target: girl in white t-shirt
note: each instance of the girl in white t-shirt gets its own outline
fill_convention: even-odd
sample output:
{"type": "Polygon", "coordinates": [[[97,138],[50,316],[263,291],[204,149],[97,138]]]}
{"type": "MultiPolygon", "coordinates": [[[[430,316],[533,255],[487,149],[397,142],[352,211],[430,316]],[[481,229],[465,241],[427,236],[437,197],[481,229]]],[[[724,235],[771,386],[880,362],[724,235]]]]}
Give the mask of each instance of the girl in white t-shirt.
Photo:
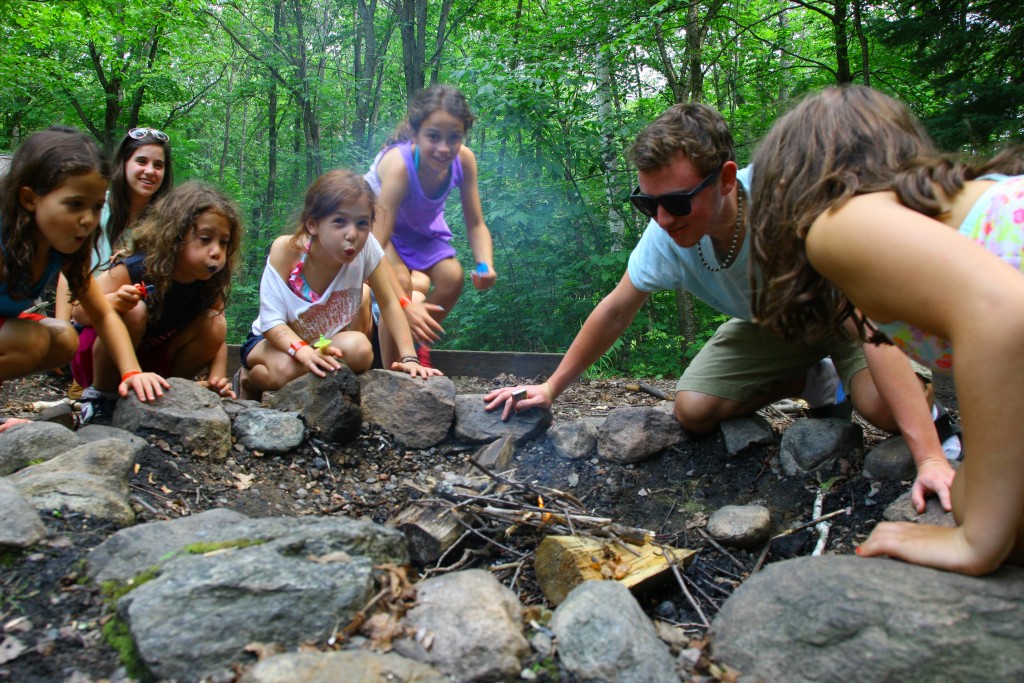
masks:
{"type": "Polygon", "coordinates": [[[373,359],[363,285],[367,281],[389,326],[396,330],[401,359],[390,368],[424,378],[442,373],[419,365],[402,303],[392,289],[380,245],[370,233],[376,209],[376,197],[363,177],[342,169],[327,172],[309,187],[296,233],[273,241],[260,285],[260,312],[240,353],[243,367],[235,377],[235,390],[240,398],[258,399],[264,390],[276,390],[309,371],[321,377],[345,364],[355,373],[370,369],[373,359]]]}

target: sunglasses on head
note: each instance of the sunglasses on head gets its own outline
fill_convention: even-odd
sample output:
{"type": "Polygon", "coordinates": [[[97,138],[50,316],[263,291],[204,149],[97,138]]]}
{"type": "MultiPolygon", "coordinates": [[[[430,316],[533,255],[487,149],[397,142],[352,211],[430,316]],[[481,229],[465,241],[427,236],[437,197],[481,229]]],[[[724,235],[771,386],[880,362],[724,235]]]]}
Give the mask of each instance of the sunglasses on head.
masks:
{"type": "Polygon", "coordinates": [[[630,201],[637,210],[646,216],[656,218],[659,203],[669,213],[676,216],[686,216],[692,211],[691,201],[698,194],[718,176],[721,169],[720,168],[713,171],[691,190],[673,192],[655,196],[641,193],[639,186],[629,196],[630,201]]]}
{"type": "Polygon", "coordinates": [[[157,129],[143,127],[130,129],[127,134],[132,138],[138,140],[151,136],[161,142],[169,142],[169,136],[165,133],[157,129]]]}

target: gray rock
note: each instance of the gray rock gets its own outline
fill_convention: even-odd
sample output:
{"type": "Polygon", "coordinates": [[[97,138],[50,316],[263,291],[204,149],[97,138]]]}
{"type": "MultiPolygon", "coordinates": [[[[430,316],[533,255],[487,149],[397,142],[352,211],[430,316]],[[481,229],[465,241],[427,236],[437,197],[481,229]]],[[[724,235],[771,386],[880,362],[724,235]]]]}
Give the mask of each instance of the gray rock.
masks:
{"type": "Polygon", "coordinates": [[[4,520],[0,528],[0,547],[26,548],[38,542],[47,536],[47,531],[36,510],[29,501],[24,498],[13,483],[5,479],[0,478],[0,519],[4,520]]]}
{"type": "Polygon", "coordinates": [[[674,660],[667,647],[657,636],[653,626],[627,588],[614,581],[586,581],[573,589],[556,610],[549,626],[557,634],[560,662],[582,683],[661,683],[678,680],[674,660]]]}
{"type": "Polygon", "coordinates": [[[711,515],[707,524],[707,530],[710,535],[724,545],[741,548],[752,548],[763,544],[768,538],[771,526],[770,511],[766,507],[759,505],[730,505],[721,508],[711,515]]]}
{"type": "Polygon", "coordinates": [[[240,413],[235,417],[232,427],[235,438],[247,448],[270,454],[284,454],[296,449],[303,441],[306,426],[296,415],[263,408],[254,408],[240,413]]]}
{"type": "Polygon", "coordinates": [[[458,438],[475,443],[487,443],[505,436],[513,436],[517,445],[521,445],[543,434],[553,422],[551,410],[535,408],[522,413],[514,414],[505,423],[501,419],[502,411],[498,410],[491,412],[484,410],[483,394],[464,394],[456,397],[455,406],[455,433],[458,438]]]}
{"type": "Polygon", "coordinates": [[[223,541],[240,538],[232,531],[233,526],[250,518],[242,514],[228,509],[214,509],[197,514],[171,520],[146,523],[121,530],[111,536],[93,550],[87,558],[87,573],[98,584],[113,580],[125,582],[186,546],[194,543],[223,541]]]}
{"type": "Polygon", "coordinates": [[[409,561],[399,532],[367,522],[344,519],[272,518],[245,521],[231,527],[237,540],[266,542],[207,556],[180,554],[162,565],[158,576],[134,589],[118,602],[118,611],[127,624],[143,661],[154,677],[194,681],[206,676],[218,676],[246,659],[245,646],[253,642],[276,643],[287,649],[297,647],[301,642],[327,639],[338,625],[349,623],[375,592],[374,566],[385,563],[401,564],[409,561]]]}
{"type": "Polygon", "coordinates": [[[79,442],[74,432],[60,425],[47,422],[32,422],[12,427],[5,432],[0,440],[0,476],[5,476],[26,467],[31,463],[46,460],[78,446],[79,442]]]}
{"type": "Polygon", "coordinates": [[[62,402],[58,404],[45,409],[38,414],[35,421],[55,423],[72,431],[75,428],[76,416],[72,406],[66,402],[62,402]]]}
{"type": "Polygon", "coordinates": [[[432,667],[403,657],[395,653],[384,654],[355,650],[318,653],[293,653],[274,656],[260,662],[247,672],[241,679],[242,683],[350,683],[384,683],[391,681],[406,683],[448,683],[449,679],[432,667]]]}
{"type": "Polygon", "coordinates": [[[75,433],[81,443],[88,443],[110,438],[118,439],[135,447],[142,448],[148,444],[144,439],[135,435],[128,431],[110,426],[94,424],[88,424],[83,426],[75,433]]]}
{"type": "Polygon", "coordinates": [[[909,491],[900,496],[887,507],[883,513],[883,518],[888,521],[905,521],[947,527],[955,527],[956,523],[952,513],[944,511],[938,498],[933,495],[926,498],[926,508],[924,513],[919,515],[914,508],[911,499],[911,492],[909,491]]]}
{"type": "Polygon", "coordinates": [[[877,445],[866,454],[864,462],[864,474],[874,479],[895,481],[912,480],[916,478],[916,467],[908,446],[902,436],[898,435],[888,438],[877,445]]]}
{"type": "Polygon", "coordinates": [[[171,389],[155,400],[141,403],[132,392],[127,399],[118,401],[112,422],[112,426],[140,435],[155,435],[197,457],[221,459],[226,456],[231,445],[230,421],[221,404],[221,399],[213,392],[189,380],[171,377],[167,380],[171,389]]]}
{"type": "Polygon", "coordinates": [[[623,464],[640,462],[665,449],[683,443],[687,438],[686,432],[672,414],[654,408],[633,406],[618,408],[611,411],[599,430],[598,455],[602,459],[623,464]]]}
{"type": "Polygon", "coordinates": [[[37,510],[52,510],[64,507],[124,526],[134,523],[135,516],[129,501],[129,478],[136,454],[142,449],[115,439],[104,440],[83,444],[48,461],[22,469],[8,478],[37,510]]]}
{"type": "Polygon", "coordinates": [[[989,577],[975,578],[894,561],[846,556],[825,556],[788,560],[772,564],[746,581],[725,603],[712,624],[715,659],[743,672],[749,680],[834,682],[857,681],[1006,681],[1024,679],[1024,648],[1019,647],[1023,619],[1019,600],[1024,591],[1024,569],[1005,567],[989,577]]]}
{"type": "Polygon", "coordinates": [[[783,470],[788,477],[803,473],[813,472],[821,476],[826,476],[840,472],[843,460],[857,456],[863,441],[863,429],[850,421],[838,418],[796,420],[787,429],[782,437],[780,451],[780,462],[783,470]]]}
{"type": "Polygon", "coordinates": [[[522,659],[529,654],[529,644],[522,632],[522,606],[512,592],[497,581],[489,572],[482,570],[467,570],[429,579],[418,584],[417,605],[406,614],[405,622],[413,629],[424,629],[432,635],[432,644],[427,650],[414,640],[404,639],[395,642],[396,651],[410,658],[428,663],[458,681],[506,681],[518,678],[522,659]]]}
{"type": "Polygon", "coordinates": [[[324,379],[309,373],[290,382],[266,400],[272,408],[283,411],[299,413],[309,428],[319,431],[324,438],[339,444],[350,443],[358,437],[363,420],[360,405],[360,388],[358,380],[347,366],[342,366],[339,370],[327,374],[324,379]]]}
{"type": "Polygon", "coordinates": [[[409,448],[428,448],[442,442],[449,433],[455,414],[455,386],[451,379],[444,377],[433,377],[426,380],[412,377],[405,373],[386,370],[372,370],[360,376],[363,415],[364,420],[378,424],[397,437],[402,444],[409,448]]]}
{"type": "Polygon", "coordinates": [[[261,407],[261,403],[253,400],[233,399],[222,399],[222,406],[228,416],[233,420],[239,414],[247,410],[261,407]]]}
{"type": "Polygon", "coordinates": [[[720,425],[727,452],[731,455],[737,455],[756,445],[767,445],[772,443],[774,439],[774,432],[770,424],[763,416],[755,415],[726,419],[720,425]]]}
{"type": "Polygon", "coordinates": [[[587,457],[595,451],[598,441],[598,426],[589,421],[581,420],[554,424],[548,431],[548,436],[555,450],[560,456],[570,459],[578,459],[587,457]]]}

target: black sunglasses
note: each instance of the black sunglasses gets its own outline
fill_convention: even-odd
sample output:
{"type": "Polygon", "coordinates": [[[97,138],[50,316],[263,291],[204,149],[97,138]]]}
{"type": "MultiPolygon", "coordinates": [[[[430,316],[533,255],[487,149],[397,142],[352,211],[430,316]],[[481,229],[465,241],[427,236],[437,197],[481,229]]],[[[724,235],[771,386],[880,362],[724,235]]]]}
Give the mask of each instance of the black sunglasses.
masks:
{"type": "Polygon", "coordinates": [[[143,127],[130,129],[127,134],[133,139],[140,140],[150,136],[161,142],[169,142],[169,136],[165,133],[157,129],[143,127]]]}
{"type": "Polygon", "coordinates": [[[692,211],[691,201],[698,194],[719,175],[721,167],[712,172],[690,191],[680,191],[654,196],[641,193],[638,186],[629,197],[630,201],[637,210],[646,216],[653,218],[657,216],[658,204],[662,205],[668,213],[677,216],[686,216],[692,211]]]}

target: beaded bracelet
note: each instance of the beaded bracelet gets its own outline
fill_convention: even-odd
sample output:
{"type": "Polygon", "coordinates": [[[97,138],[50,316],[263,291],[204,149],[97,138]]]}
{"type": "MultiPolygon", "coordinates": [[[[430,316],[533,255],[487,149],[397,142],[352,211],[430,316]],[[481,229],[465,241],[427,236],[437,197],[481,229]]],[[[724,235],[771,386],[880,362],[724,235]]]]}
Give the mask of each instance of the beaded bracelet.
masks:
{"type": "Polygon", "coordinates": [[[142,370],[134,370],[126,372],[122,376],[121,381],[124,382],[131,377],[137,375],[142,374],[142,370]]]}
{"type": "Polygon", "coordinates": [[[407,356],[403,356],[400,361],[402,363],[419,363],[418,356],[411,355],[407,356]]]}

